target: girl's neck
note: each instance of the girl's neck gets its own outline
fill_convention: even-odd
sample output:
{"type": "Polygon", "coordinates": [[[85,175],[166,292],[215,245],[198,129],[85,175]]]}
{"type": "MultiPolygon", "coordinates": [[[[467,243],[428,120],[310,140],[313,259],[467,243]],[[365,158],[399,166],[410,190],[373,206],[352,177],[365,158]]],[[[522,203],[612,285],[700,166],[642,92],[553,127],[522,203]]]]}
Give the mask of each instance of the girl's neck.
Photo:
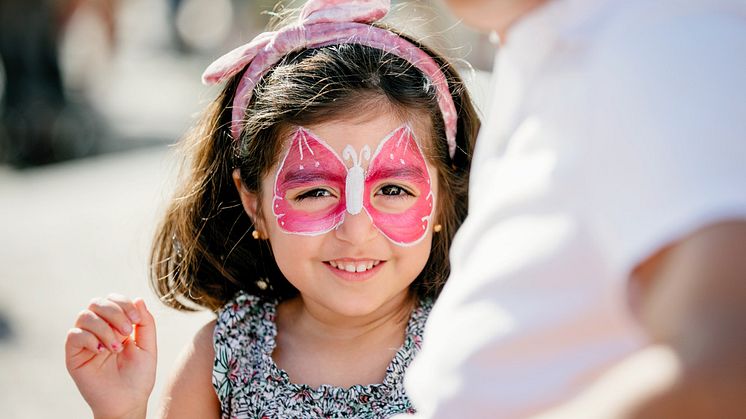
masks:
{"type": "Polygon", "coordinates": [[[288,373],[292,383],[305,384],[315,388],[324,383],[345,388],[357,384],[374,384],[383,382],[388,366],[405,340],[406,327],[416,300],[404,292],[368,315],[355,317],[342,316],[299,296],[279,304],[276,318],[278,330],[275,349],[272,356],[276,364],[288,373]]]}
{"type": "Polygon", "coordinates": [[[287,373],[292,383],[309,385],[313,388],[326,384],[346,388],[356,384],[375,384],[383,382],[388,366],[405,340],[406,328],[415,300],[404,293],[401,297],[393,299],[369,315],[351,318],[337,315],[299,296],[278,305],[276,346],[271,356],[276,364],[287,373]]]}

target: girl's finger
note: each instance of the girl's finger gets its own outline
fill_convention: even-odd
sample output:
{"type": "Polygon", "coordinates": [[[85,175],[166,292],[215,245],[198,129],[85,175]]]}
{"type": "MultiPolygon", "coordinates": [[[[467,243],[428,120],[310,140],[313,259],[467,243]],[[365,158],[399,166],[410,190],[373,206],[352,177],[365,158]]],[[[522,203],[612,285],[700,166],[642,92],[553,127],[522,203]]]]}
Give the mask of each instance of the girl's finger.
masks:
{"type": "Polygon", "coordinates": [[[65,347],[65,361],[67,369],[71,374],[76,370],[87,365],[93,365],[89,363],[97,358],[104,352],[109,353],[103,344],[91,333],[78,328],[73,328],[68,331],[65,347]]]}
{"type": "Polygon", "coordinates": [[[137,309],[140,316],[141,320],[136,326],[135,333],[135,342],[137,346],[150,353],[156,354],[157,350],[157,344],[155,322],[153,317],[147,308],[144,301],[138,298],[139,299],[135,299],[134,304],[137,309]]]}
{"type": "Polygon", "coordinates": [[[113,301],[108,299],[94,298],[90,303],[87,309],[106,321],[120,333],[124,336],[130,335],[133,331],[132,322],[120,305],[113,301]]]}
{"type": "Polygon", "coordinates": [[[98,353],[103,352],[106,348],[95,335],[85,330],[78,328],[73,328],[68,331],[65,348],[66,348],[66,356],[69,358],[77,354],[82,350],[87,350],[93,353],[98,353]]]}
{"type": "Polygon", "coordinates": [[[114,352],[120,352],[122,348],[121,342],[115,331],[108,322],[90,310],[83,310],[78,316],[75,325],[75,327],[91,333],[110,350],[114,352]]]}
{"type": "Polygon", "coordinates": [[[134,324],[138,324],[141,320],[138,309],[135,306],[132,300],[129,298],[120,294],[112,293],[107,296],[107,299],[115,303],[120,306],[120,307],[130,319],[130,323],[134,324]]]}

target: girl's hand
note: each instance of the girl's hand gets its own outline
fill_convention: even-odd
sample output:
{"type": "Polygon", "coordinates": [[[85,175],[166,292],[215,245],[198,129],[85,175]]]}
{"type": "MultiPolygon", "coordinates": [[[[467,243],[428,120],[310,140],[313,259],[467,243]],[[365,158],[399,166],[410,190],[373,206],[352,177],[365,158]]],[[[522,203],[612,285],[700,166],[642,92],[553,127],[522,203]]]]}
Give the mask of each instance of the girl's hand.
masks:
{"type": "Polygon", "coordinates": [[[91,408],[95,418],[145,418],[148,398],[154,386],[157,354],[155,322],[142,299],[131,300],[122,296],[113,294],[103,299],[94,299],[87,308],[78,315],[74,327],[68,333],[65,347],[67,368],[82,395],[91,408]]]}

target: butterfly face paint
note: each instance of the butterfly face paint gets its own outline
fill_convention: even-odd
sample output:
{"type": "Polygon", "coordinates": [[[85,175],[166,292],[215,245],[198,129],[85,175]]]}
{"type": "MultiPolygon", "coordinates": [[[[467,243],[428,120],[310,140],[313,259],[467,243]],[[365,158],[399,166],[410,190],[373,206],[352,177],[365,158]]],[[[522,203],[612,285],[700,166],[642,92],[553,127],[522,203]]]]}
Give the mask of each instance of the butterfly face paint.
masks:
{"type": "Polygon", "coordinates": [[[307,235],[317,235],[325,233],[337,227],[344,219],[345,201],[340,193],[344,190],[347,168],[333,149],[302,128],[295,130],[289,149],[276,175],[274,190],[273,212],[281,229],[286,232],[307,235]],[[313,196],[326,193],[330,194],[336,192],[336,197],[313,196]],[[327,202],[314,202],[310,205],[302,200],[318,200],[327,202]]]}
{"type": "Polygon", "coordinates": [[[416,244],[426,235],[433,209],[433,197],[430,178],[425,159],[410,127],[406,125],[395,131],[380,143],[370,162],[365,180],[364,207],[378,229],[393,242],[400,245],[409,245],[416,244]],[[401,195],[383,195],[384,188],[392,188],[401,195]],[[410,206],[400,205],[395,201],[405,199],[414,201],[410,206]]]}
{"type": "Polygon", "coordinates": [[[288,233],[306,235],[320,235],[340,226],[347,214],[357,214],[364,210],[376,228],[386,237],[397,245],[408,246],[416,244],[425,237],[433,210],[433,196],[430,178],[425,159],[410,127],[404,124],[381,141],[373,155],[367,145],[357,152],[350,144],[344,149],[341,157],[322,140],[303,128],[298,128],[293,135],[289,149],[278,170],[275,180],[273,206],[273,212],[281,229],[288,233]],[[369,161],[367,171],[363,169],[363,161],[369,161]]]}

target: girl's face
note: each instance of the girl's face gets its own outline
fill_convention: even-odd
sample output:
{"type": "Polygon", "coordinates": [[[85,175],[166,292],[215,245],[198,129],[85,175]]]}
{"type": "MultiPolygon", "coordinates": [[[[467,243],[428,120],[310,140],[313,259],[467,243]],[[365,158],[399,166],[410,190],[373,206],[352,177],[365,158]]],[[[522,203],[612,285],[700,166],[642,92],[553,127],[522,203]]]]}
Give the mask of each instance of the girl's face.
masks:
{"type": "Polygon", "coordinates": [[[300,292],[305,302],[346,317],[363,316],[374,312],[388,302],[405,301],[409,286],[425,266],[430,253],[438,189],[436,169],[426,162],[423,139],[429,140],[429,125],[419,121],[402,121],[393,112],[378,110],[357,117],[301,127],[294,129],[284,143],[280,161],[261,182],[261,216],[257,218],[257,197],[239,186],[244,206],[259,230],[269,239],[277,264],[284,275],[300,292]]]}

